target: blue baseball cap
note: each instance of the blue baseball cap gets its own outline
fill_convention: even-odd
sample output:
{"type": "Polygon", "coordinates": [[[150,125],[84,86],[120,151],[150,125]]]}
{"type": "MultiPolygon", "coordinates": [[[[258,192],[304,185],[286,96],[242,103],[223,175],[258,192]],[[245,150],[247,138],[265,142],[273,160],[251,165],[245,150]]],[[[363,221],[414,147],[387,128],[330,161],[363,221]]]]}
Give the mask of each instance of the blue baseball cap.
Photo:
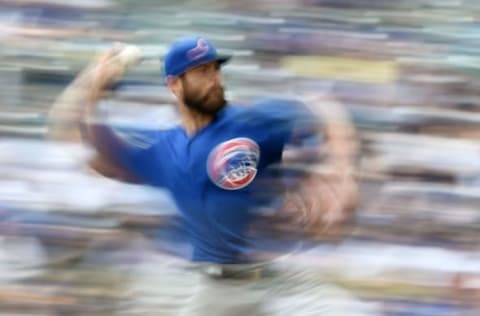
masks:
{"type": "Polygon", "coordinates": [[[218,55],[216,49],[211,42],[208,41],[205,37],[199,36],[190,36],[188,37],[183,37],[175,41],[171,46],[164,58],[164,77],[173,76],[177,76],[181,75],[191,68],[200,65],[214,61],[216,61],[222,64],[228,61],[232,56],[222,56],[218,55]]]}

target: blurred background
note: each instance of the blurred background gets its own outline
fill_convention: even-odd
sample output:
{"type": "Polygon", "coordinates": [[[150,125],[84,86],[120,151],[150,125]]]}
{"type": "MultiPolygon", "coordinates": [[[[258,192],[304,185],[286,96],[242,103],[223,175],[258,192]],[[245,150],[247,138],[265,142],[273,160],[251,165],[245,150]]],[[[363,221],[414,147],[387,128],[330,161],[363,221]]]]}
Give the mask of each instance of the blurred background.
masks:
{"type": "Polygon", "coordinates": [[[215,42],[221,52],[235,55],[224,71],[227,99],[240,101],[260,95],[297,96],[327,92],[335,96],[349,112],[359,135],[360,151],[356,161],[356,175],[360,182],[360,202],[351,236],[333,246],[325,244],[296,256],[288,265],[310,273],[308,278],[314,283],[317,278],[335,284],[342,292],[343,304],[352,308],[343,315],[397,315],[401,316],[480,315],[480,141],[480,0],[220,0],[190,1],[149,0],[1,1],[0,11],[0,315],[174,315],[188,293],[191,276],[164,272],[180,263],[171,258],[152,257],[152,252],[184,254],[189,251],[175,225],[177,211],[166,193],[96,177],[85,166],[92,152],[86,146],[47,141],[47,111],[61,92],[96,54],[117,41],[137,44],[148,58],[119,82],[112,97],[102,105],[115,107],[117,124],[169,125],[176,120],[172,98],[162,81],[160,59],[171,41],[181,35],[202,34],[215,42]]]}

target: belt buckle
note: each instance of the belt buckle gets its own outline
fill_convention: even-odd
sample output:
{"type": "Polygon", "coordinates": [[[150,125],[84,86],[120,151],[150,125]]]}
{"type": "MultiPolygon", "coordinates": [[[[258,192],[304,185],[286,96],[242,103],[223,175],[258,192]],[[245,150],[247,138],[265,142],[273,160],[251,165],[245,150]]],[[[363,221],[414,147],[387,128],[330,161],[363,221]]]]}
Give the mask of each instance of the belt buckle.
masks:
{"type": "Polygon", "coordinates": [[[206,275],[212,278],[217,279],[225,279],[250,280],[254,281],[255,280],[260,280],[264,275],[264,269],[259,267],[255,268],[247,269],[249,268],[243,269],[230,269],[221,265],[207,265],[203,270],[206,275]]]}
{"type": "Polygon", "coordinates": [[[224,276],[224,270],[222,266],[218,265],[207,265],[205,269],[205,273],[209,276],[216,278],[220,278],[224,276]]]}

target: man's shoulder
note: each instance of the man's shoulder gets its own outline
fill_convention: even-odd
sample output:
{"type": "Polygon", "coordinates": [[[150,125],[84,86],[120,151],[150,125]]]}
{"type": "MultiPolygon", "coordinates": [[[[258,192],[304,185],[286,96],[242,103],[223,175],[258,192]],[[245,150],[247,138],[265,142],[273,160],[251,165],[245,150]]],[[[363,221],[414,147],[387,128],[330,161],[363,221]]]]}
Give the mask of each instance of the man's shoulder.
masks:
{"type": "Polygon", "coordinates": [[[226,115],[226,120],[231,119],[245,123],[249,122],[253,123],[257,122],[261,123],[276,122],[281,122],[295,120],[301,117],[310,116],[303,103],[296,98],[278,97],[273,96],[271,97],[264,97],[253,99],[241,105],[230,105],[226,115]]]}
{"type": "Polygon", "coordinates": [[[162,146],[164,142],[173,137],[180,134],[180,128],[176,127],[162,128],[161,129],[157,128],[128,127],[116,127],[114,130],[115,134],[131,146],[141,149],[147,149],[158,145],[162,146]]]}
{"type": "Polygon", "coordinates": [[[245,101],[236,103],[230,103],[228,107],[234,111],[244,111],[255,110],[260,108],[269,107],[296,106],[303,104],[299,99],[294,97],[280,96],[263,96],[251,98],[245,101]]]}

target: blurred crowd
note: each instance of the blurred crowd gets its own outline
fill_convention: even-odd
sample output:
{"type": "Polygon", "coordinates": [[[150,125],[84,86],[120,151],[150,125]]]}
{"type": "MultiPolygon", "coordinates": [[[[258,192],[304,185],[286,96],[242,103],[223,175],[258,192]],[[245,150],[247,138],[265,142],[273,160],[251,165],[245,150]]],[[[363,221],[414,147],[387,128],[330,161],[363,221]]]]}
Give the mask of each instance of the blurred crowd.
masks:
{"type": "MultiPolygon", "coordinates": [[[[176,265],[168,259],[146,263],[153,249],[176,254],[189,252],[176,225],[176,210],[168,195],[148,188],[116,182],[93,175],[85,165],[92,153],[88,147],[48,141],[46,120],[50,106],[71,80],[99,52],[117,41],[139,45],[146,59],[120,81],[102,106],[115,108],[117,124],[169,125],[176,119],[172,98],[162,80],[161,58],[172,40],[182,35],[203,34],[216,43],[220,51],[235,56],[224,68],[227,99],[239,102],[263,95],[298,97],[326,92],[334,96],[347,109],[356,128],[359,145],[355,174],[361,186],[354,227],[346,240],[307,251],[287,262],[322,282],[326,280],[342,288],[358,315],[415,316],[480,314],[480,257],[479,253],[480,201],[480,69],[480,2],[476,0],[286,0],[271,1],[193,0],[161,1],[148,0],[0,1],[0,315],[149,315],[154,298],[146,287],[156,286],[176,296],[167,276],[155,275],[155,265],[176,265]],[[140,292],[143,300],[133,307],[127,302],[140,292]]],[[[170,302],[154,308],[175,309],[170,302]]],[[[188,277],[183,276],[183,287],[188,289],[188,277]]]]}

